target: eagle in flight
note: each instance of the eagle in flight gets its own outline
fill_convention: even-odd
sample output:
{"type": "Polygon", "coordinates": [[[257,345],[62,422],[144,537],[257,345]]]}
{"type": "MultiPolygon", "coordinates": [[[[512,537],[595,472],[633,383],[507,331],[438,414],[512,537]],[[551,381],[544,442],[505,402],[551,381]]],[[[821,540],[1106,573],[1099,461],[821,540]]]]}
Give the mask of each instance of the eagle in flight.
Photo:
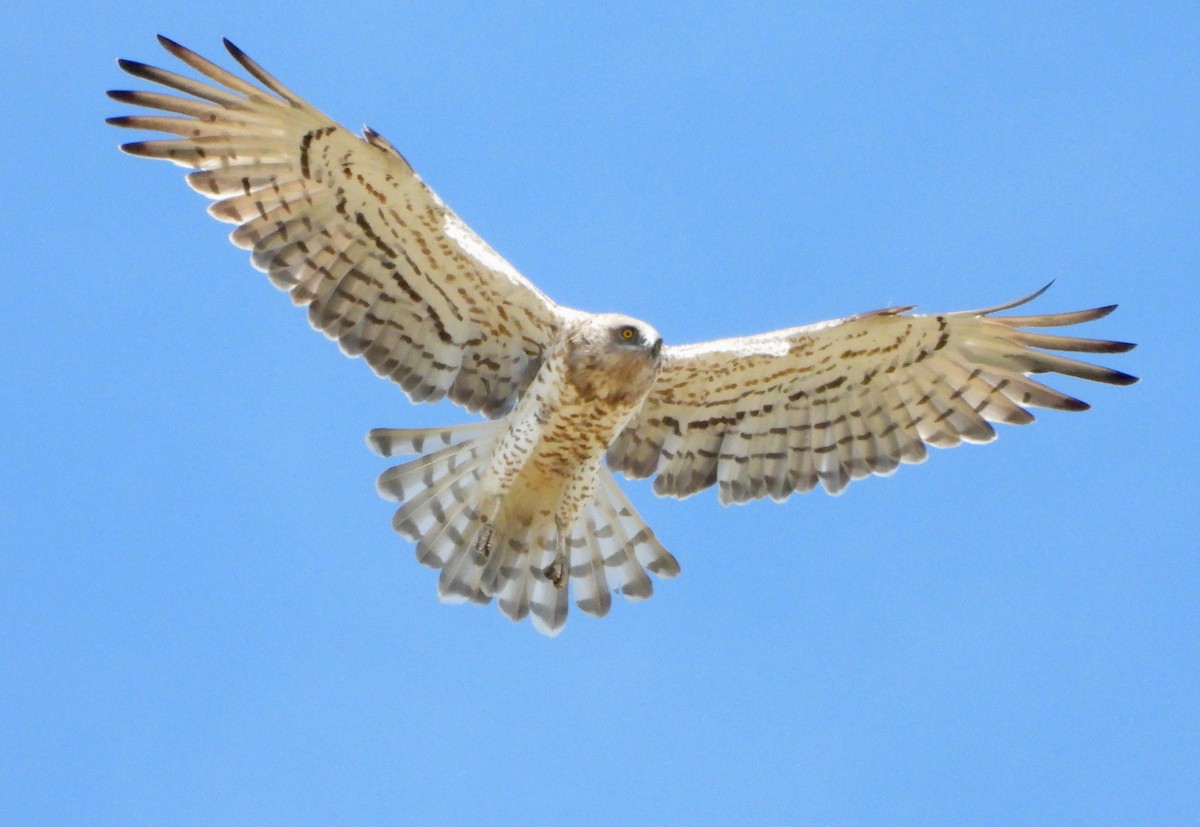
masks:
{"type": "Polygon", "coordinates": [[[601,617],[610,610],[612,588],[635,600],[652,595],[650,574],[670,578],[680,565],[639,517],[611,474],[653,479],[655,493],[683,498],[715,484],[722,504],[770,496],[778,501],[818,486],[839,494],[850,481],[925,460],[926,449],[994,439],[993,422],[1024,424],[1033,420],[1029,407],[1084,411],[1087,404],[1030,378],[1030,374],[1057,373],[1121,386],[1137,380],[1130,375],[1052,352],[1119,353],[1134,345],[1037,332],[1101,319],[1115,306],[1045,315],[995,315],[1041,295],[978,310],[931,314],[893,307],[802,327],[682,346],[665,345],[654,327],[625,315],[587,313],[556,304],[485,243],[426,185],[389,141],[367,127],[361,139],[305,102],[227,40],[225,46],[255,84],[160,36],[163,47],[209,82],[125,59],[118,63],[129,74],[174,91],[110,91],[110,98],[155,112],[114,117],[109,124],[177,136],[123,144],[124,152],[188,167],[187,183],[209,199],[212,217],[237,225],[230,238],[295,304],[306,306],[311,324],[401,387],[414,402],[450,399],[487,419],[438,429],[373,429],[366,440],[382,456],[417,455],[381,473],[378,491],[399,503],[394,529],[415,542],[418,561],[440,571],[438,590],[443,601],[496,602],[513,621],[530,615],[537,630],[553,636],[565,624],[570,593],[582,612],[601,617]]]}

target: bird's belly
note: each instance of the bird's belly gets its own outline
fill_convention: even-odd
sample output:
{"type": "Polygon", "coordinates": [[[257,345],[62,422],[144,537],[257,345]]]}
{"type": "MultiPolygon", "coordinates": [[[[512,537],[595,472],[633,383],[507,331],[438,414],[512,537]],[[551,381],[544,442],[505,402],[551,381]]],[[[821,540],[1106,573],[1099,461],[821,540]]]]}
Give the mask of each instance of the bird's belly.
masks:
{"type": "Polygon", "coordinates": [[[499,447],[498,458],[510,467],[509,481],[500,492],[504,512],[508,519],[524,525],[557,521],[563,528],[573,524],[593,492],[597,475],[607,446],[629,418],[630,411],[608,410],[592,404],[563,405],[550,416],[537,418],[531,423],[514,422],[509,435],[515,437],[499,447]],[[524,451],[511,450],[523,443],[524,451]]]}

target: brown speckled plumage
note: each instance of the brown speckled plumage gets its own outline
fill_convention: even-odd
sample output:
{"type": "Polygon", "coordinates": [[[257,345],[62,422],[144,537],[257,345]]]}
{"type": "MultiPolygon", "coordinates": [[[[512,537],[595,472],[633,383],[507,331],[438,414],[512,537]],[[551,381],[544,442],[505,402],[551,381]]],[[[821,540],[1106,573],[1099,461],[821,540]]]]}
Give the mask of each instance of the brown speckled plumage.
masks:
{"type": "Polygon", "coordinates": [[[904,306],[767,334],[668,348],[650,325],[616,314],[589,314],[555,304],[474,234],[417,175],[390,142],[368,128],[360,139],[312,108],[227,41],[230,54],[260,85],[242,79],[168,39],[159,38],[168,51],[211,83],[131,61],[119,61],[129,74],[184,94],[115,91],[112,99],[164,113],[110,118],[112,125],[167,133],[177,137],[124,144],[123,151],[192,168],[187,182],[213,201],[209,213],[236,226],[230,239],[308,314],[313,325],[420,402],[446,398],[489,417],[484,423],[418,430],[376,429],[368,443],[383,456],[421,455],[383,472],[379,493],[400,503],[392,525],[415,542],[418,560],[439,570],[439,592],[446,601],[496,602],[513,620],[531,615],[538,630],[555,635],[565,624],[569,593],[584,613],[606,615],[613,587],[635,600],[653,593],[647,572],[670,578],[680,569],[619,490],[609,470],[653,479],[656,493],[682,497],[716,484],[722,502],[785,497],[817,486],[838,494],[850,481],[925,459],[927,445],[942,447],[994,439],[993,422],[1028,424],[1030,406],[1082,411],[1088,405],[1031,379],[1030,374],[1057,373],[1116,385],[1134,382],[1129,375],[1050,352],[1119,353],[1131,344],[1046,334],[1023,328],[1067,327],[1100,318],[1114,307],[1038,316],[996,316],[1041,294],[984,310],[917,316],[904,306]]]}

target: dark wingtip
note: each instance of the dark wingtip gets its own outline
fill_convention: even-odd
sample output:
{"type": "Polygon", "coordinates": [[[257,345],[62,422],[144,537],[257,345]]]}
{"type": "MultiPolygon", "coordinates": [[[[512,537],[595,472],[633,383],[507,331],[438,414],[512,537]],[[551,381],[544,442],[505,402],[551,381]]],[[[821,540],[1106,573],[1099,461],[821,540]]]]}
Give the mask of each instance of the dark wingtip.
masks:
{"type": "Polygon", "coordinates": [[[139,77],[143,71],[151,68],[147,64],[134,60],[122,58],[118,58],[117,63],[120,68],[128,73],[139,77]]]}
{"type": "Polygon", "coordinates": [[[145,158],[148,154],[145,148],[146,141],[139,141],[120,144],[118,148],[122,153],[145,158]]]}
{"type": "Polygon", "coordinates": [[[255,65],[255,61],[251,58],[239,47],[226,37],[222,39],[223,44],[230,55],[242,66],[257,75],[254,70],[255,65]]]}
{"type": "Polygon", "coordinates": [[[1115,385],[1126,386],[1134,384],[1140,381],[1140,377],[1135,376],[1118,371],[1112,371],[1112,375],[1109,382],[1115,385]]]}
{"type": "Polygon", "coordinates": [[[1022,303],[1030,302],[1044,295],[1055,283],[1057,279],[1052,279],[1042,287],[1033,293],[1026,299],[1023,300],[1022,303]]]}
{"type": "Polygon", "coordinates": [[[1088,403],[1072,397],[1067,400],[1062,406],[1062,410],[1076,412],[1081,412],[1090,410],[1093,407],[1088,403]]]}

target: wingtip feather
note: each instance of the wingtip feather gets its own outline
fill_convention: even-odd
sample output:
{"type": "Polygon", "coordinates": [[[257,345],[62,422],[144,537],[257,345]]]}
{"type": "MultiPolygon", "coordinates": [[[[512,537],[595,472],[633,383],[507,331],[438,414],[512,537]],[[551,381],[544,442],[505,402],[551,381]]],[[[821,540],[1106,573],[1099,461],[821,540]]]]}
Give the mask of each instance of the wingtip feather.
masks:
{"type": "Polygon", "coordinates": [[[125,72],[141,78],[146,71],[152,69],[149,65],[139,61],[125,58],[117,58],[117,65],[125,72]]]}
{"type": "Polygon", "coordinates": [[[120,144],[118,148],[123,153],[138,157],[154,157],[146,147],[147,142],[142,141],[130,142],[120,144]]]}

